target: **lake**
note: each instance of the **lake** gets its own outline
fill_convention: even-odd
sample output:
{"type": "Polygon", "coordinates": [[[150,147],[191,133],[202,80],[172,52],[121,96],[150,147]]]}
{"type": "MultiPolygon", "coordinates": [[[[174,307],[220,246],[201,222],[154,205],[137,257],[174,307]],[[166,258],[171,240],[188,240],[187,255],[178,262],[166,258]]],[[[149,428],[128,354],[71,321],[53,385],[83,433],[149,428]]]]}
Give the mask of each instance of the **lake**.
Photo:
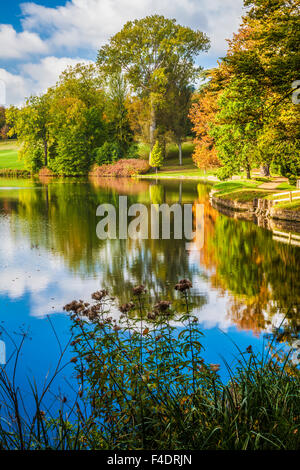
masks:
{"type": "MultiPolygon", "coordinates": [[[[226,370],[223,359],[233,364],[238,353],[235,342],[243,352],[250,345],[261,352],[266,346],[266,334],[271,334],[275,327],[280,327],[277,337],[278,341],[288,344],[299,329],[300,291],[300,248],[275,241],[271,232],[257,226],[252,222],[233,219],[219,213],[210,205],[209,196],[211,186],[194,181],[178,181],[158,182],[143,180],[105,178],[96,180],[40,180],[0,179],[0,306],[1,324],[11,336],[6,345],[8,359],[13,351],[13,341],[19,342],[25,332],[26,337],[19,364],[18,379],[24,384],[33,375],[40,384],[48,371],[54,368],[60,351],[57,336],[62,346],[69,340],[71,322],[62,307],[74,299],[89,300],[91,293],[105,286],[120,304],[130,300],[132,287],[144,283],[153,301],[171,299],[175,308],[183,308],[173,287],[180,278],[189,278],[194,285],[191,293],[194,309],[204,332],[204,356],[207,361],[221,364],[221,373],[226,380],[226,370]],[[96,234],[97,222],[96,211],[98,204],[109,203],[118,206],[118,195],[128,195],[128,205],[133,203],[204,204],[204,245],[198,248],[194,243],[193,250],[186,250],[186,240],[99,240],[96,234]]],[[[72,368],[68,367],[63,373],[64,380],[72,382],[72,368]]]]}

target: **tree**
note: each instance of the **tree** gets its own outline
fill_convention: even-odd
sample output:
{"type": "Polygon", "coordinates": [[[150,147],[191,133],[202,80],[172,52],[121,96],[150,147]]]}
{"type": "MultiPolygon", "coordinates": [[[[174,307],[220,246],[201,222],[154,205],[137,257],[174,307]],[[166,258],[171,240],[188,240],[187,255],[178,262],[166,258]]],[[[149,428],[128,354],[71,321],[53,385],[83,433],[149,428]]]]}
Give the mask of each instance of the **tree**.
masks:
{"type": "Polygon", "coordinates": [[[7,123],[11,128],[8,134],[10,136],[17,134],[18,139],[22,145],[20,153],[21,157],[24,158],[26,168],[33,172],[39,169],[44,165],[47,166],[48,162],[48,152],[50,136],[50,109],[52,98],[52,94],[51,91],[41,96],[31,96],[26,102],[25,106],[21,109],[14,107],[10,107],[6,112],[7,123]]]}
{"type": "Polygon", "coordinates": [[[155,168],[157,174],[157,169],[161,167],[163,163],[163,153],[158,140],[157,140],[152,150],[151,155],[150,162],[150,166],[155,168]]]}
{"type": "Polygon", "coordinates": [[[143,142],[149,142],[149,124],[150,120],[149,108],[147,100],[145,98],[141,98],[137,96],[128,96],[126,102],[126,107],[128,114],[129,123],[132,131],[136,140],[143,142]]]}
{"type": "Polygon", "coordinates": [[[0,137],[1,139],[2,130],[6,124],[5,109],[4,107],[0,106],[0,137]]]}
{"type": "Polygon", "coordinates": [[[217,155],[217,151],[214,138],[210,134],[210,128],[215,121],[215,117],[218,110],[217,100],[219,95],[211,89],[210,83],[201,89],[197,94],[191,107],[189,116],[193,124],[193,130],[197,136],[194,141],[195,145],[195,149],[192,158],[197,167],[205,170],[208,168],[214,168],[220,166],[220,162],[217,155]]]}
{"type": "Polygon", "coordinates": [[[69,67],[60,77],[58,83],[45,94],[39,97],[31,97],[21,109],[11,107],[7,112],[7,122],[13,126],[9,133],[16,132],[21,145],[20,155],[25,161],[26,168],[33,172],[38,171],[44,164],[58,174],[69,175],[86,174],[93,162],[94,150],[102,146],[107,139],[107,125],[104,118],[105,94],[101,86],[101,82],[94,66],[78,64],[74,67],[69,67]]]}
{"type": "Polygon", "coordinates": [[[121,150],[122,156],[127,157],[129,149],[133,143],[133,131],[130,126],[129,115],[126,105],[129,93],[128,86],[126,81],[121,73],[116,72],[110,76],[107,81],[107,94],[105,102],[105,113],[107,121],[108,133],[108,139],[112,142],[116,143],[121,150]]]}
{"type": "Polygon", "coordinates": [[[174,81],[170,78],[166,92],[165,99],[161,104],[158,115],[158,123],[164,125],[166,134],[169,132],[172,138],[177,144],[179,152],[179,165],[182,165],[182,142],[187,135],[191,133],[191,122],[189,118],[189,113],[193,92],[193,87],[189,86],[185,81],[185,77],[174,77],[174,81]]]}
{"type": "Polygon", "coordinates": [[[195,66],[195,58],[200,52],[208,49],[209,41],[205,34],[199,31],[194,31],[190,28],[178,25],[175,20],[168,19],[158,15],[154,15],[138,20],[127,22],[121,31],[111,38],[109,43],[99,50],[97,61],[102,73],[109,74],[117,70],[123,72],[134,90],[140,96],[144,96],[149,100],[150,116],[150,143],[152,148],[156,135],[156,107],[164,99],[169,77],[184,76],[192,83],[197,76],[200,68],[195,66]]]}
{"type": "Polygon", "coordinates": [[[260,128],[260,124],[256,119],[257,114],[259,113],[263,104],[259,93],[250,93],[255,87],[255,83],[249,80],[232,80],[221,95],[218,102],[220,109],[216,116],[215,121],[210,130],[210,134],[214,137],[219,159],[226,168],[225,174],[222,168],[219,173],[220,177],[226,176],[227,177],[239,172],[243,169],[246,170],[247,178],[250,179],[250,171],[253,163],[257,162],[257,136],[260,128]]]}
{"type": "MultiPolygon", "coordinates": [[[[245,0],[244,5],[251,8],[245,16],[238,32],[229,43],[229,49],[224,61],[230,76],[224,87],[231,86],[229,82],[247,84],[249,96],[247,110],[243,117],[249,128],[255,129],[256,135],[252,134],[251,139],[256,141],[254,147],[256,162],[261,165],[264,174],[269,175],[270,164],[292,152],[299,153],[299,139],[297,146],[295,138],[297,133],[296,126],[291,134],[290,125],[283,124],[281,116],[289,114],[291,124],[294,120],[291,111],[292,83],[297,79],[300,66],[299,46],[300,42],[299,15],[299,2],[295,0],[245,0]]],[[[244,98],[242,89],[241,96],[235,95],[241,102],[244,98]]],[[[294,106],[294,113],[299,114],[294,106]]]]}
{"type": "Polygon", "coordinates": [[[49,162],[49,168],[56,173],[62,175],[83,175],[87,173],[91,163],[91,146],[87,136],[87,131],[89,123],[87,118],[88,110],[85,104],[80,99],[68,97],[58,101],[53,109],[53,118],[52,129],[55,136],[55,151],[49,162]]]}

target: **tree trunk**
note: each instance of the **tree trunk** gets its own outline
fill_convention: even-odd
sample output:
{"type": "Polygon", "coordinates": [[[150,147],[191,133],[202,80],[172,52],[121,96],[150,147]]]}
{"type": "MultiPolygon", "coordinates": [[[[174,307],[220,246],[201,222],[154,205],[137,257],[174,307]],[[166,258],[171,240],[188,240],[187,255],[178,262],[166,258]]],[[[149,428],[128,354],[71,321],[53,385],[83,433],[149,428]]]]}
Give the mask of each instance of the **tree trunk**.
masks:
{"type": "Polygon", "coordinates": [[[45,167],[47,167],[48,161],[48,144],[46,138],[44,141],[44,159],[45,167]]]}
{"type": "Polygon", "coordinates": [[[163,158],[165,160],[167,155],[166,144],[166,139],[164,135],[162,141],[163,158]]]}
{"type": "Polygon", "coordinates": [[[270,164],[263,164],[262,166],[261,164],[260,171],[261,175],[266,177],[270,177],[270,164]]]}
{"type": "Polygon", "coordinates": [[[250,165],[249,167],[248,165],[246,170],[247,172],[247,179],[251,179],[250,165]]]}
{"type": "Polygon", "coordinates": [[[181,142],[178,142],[179,156],[179,165],[182,165],[182,146],[181,142]]]}
{"type": "Polygon", "coordinates": [[[151,108],[150,115],[150,144],[149,163],[150,163],[152,149],[154,145],[156,126],[156,119],[155,110],[152,98],[151,101],[151,105],[150,103],[151,108]]]}
{"type": "Polygon", "coordinates": [[[180,182],[179,185],[179,204],[183,203],[182,202],[182,182],[180,182]]]}

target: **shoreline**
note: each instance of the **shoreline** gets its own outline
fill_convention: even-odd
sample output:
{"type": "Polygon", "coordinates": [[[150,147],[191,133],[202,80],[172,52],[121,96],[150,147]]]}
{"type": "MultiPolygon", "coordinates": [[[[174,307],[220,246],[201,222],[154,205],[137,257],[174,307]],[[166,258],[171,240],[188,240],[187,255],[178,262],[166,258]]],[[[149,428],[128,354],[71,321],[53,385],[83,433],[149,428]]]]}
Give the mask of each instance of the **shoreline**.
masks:
{"type": "Polygon", "coordinates": [[[196,176],[180,175],[178,176],[158,174],[160,173],[156,174],[142,175],[133,175],[132,178],[145,179],[151,179],[160,180],[164,179],[187,180],[194,180],[209,183],[215,183],[220,181],[213,175],[208,175],[207,177],[201,176],[196,176]]]}
{"type": "Polygon", "coordinates": [[[217,210],[227,216],[239,219],[250,220],[254,222],[258,225],[268,229],[272,231],[278,227],[283,229],[285,228],[289,231],[300,233],[300,211],[294,211],[287,209],[280,208],[276,209],[272,200],[257,198],[247,202],[240,202],[236,200],[232,200],[214,196],[214,192],[212,192],[210,196],[211,205],[217,210]]]}

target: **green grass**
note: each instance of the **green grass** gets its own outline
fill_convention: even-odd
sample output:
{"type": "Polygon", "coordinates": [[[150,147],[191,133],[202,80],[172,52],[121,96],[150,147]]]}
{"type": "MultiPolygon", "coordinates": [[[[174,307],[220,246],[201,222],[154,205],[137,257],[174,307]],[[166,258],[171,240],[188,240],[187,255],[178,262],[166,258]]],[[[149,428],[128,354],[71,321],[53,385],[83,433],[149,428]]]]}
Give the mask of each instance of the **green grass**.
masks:
{"type": "Polygon", "coordinates": [[[281,183],[277,186],[276,190],[292,190],[290,191],[296,190],[296,185],[292,185],[288,183],[284,182],[285,183],[281,183]]]}
{"type": "Polygon", "coordinates": [[[260,185],[260,182],[256,181],[248,181],[250,180],[243,181],[237,180],[239,181],[227,181],[218,183],[214,185],[214,189],[218,190],[219,193],[225,193],[233,191],[240,189],[249,188],[255,188],[260,185]]]}
{"type": "Polygon", "coordinates": [[[0,169],[23,170],[24,166],[23,162],[18,159],[18,148],[17,141],[10,140],[8,141],[0,141],[0,169]]]}
{"type": "Polygon", "coordinates": [[[300,210],[300,200],[298,200],[294,202],[289,203],[291,202],[278,203],[274,208],[275,210],[279,209],[280,210],[284,209],[285,210],[297,211],[300,210]]]}
{"type": "Polygon", "coordinates": [[[225,199],[235,200],[239,202],[249,202],[259,198],[263,198],[269,193],[266,191],[246,190],[247,189],[240,191],[236,191],[225,193],[218,193],[214,195],[217,197],[222,197],[225,199]]]}
{"type": "Polygon", "coordinates": [[[267,191],[259,190],[257,188],[261,183],[261,181],[253,180],[247,180],[243,181],[227,181],[215,184],[214,187],[217,191],[214,195],[216,197],[221,197],[225,199],[236,200],[239,202],[248,202],[253,200],[257,198],[264,197],[269,194],[267,191]]]}

